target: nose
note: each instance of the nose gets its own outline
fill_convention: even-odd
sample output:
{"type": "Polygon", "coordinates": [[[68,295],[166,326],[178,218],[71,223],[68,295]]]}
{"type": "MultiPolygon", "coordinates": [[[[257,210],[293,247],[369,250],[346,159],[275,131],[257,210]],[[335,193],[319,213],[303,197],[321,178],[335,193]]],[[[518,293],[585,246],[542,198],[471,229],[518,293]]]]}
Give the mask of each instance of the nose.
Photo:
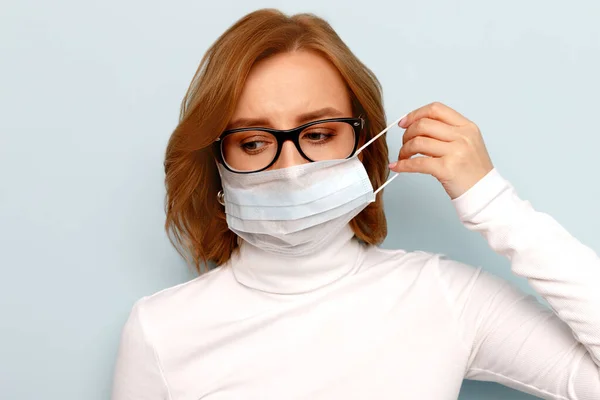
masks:
{"type": "Polygon", "coordinates": [[[281,152],[277,160],[269,169],[278,169],[285,168],[297,165],[308,163],[309,161],[304,158],[298,151],[293,142],[289,140],[284,142],[282,147],[281,152]]]}

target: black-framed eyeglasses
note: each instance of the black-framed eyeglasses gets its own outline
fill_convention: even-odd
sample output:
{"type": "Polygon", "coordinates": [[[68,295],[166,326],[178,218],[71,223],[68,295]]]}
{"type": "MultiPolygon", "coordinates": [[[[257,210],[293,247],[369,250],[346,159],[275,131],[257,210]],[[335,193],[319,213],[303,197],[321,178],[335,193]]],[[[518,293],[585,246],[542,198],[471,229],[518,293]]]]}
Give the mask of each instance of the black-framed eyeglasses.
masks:
{"type": "Polygon", "coordinates": [[[361,117],[356,118],[335,118],[313,121],[289,130],[281,130],[258,127],[239,128],[224,131],[214,142],[216,156],[224,167],[233,172],[240,173],[249,173],[262,171],[272,166],[278,159],[285,141],[292,141],[301,156],[311,162],[335,159],[343,159],[351,157],[356,150],[359,140],[360,133],[364,127],[366,121],[361,117]]]}

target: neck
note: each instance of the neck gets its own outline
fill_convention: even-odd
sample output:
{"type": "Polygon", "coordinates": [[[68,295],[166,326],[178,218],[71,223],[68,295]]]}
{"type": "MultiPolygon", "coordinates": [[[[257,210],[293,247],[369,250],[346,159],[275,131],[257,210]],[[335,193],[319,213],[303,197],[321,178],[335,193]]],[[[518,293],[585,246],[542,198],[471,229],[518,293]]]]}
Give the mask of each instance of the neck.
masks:
{"type": "Polygon", "coordinates": [[[361,247],[348,223],[342,230],[317,252],[302,256],[286,256],[265,251],[242,240],[239,247],[239,251],[234,253],[228,263],[232,268],[235,278],[239,283],[248,287],[270,293],[285,294],[295,294],[313,291],[336,281],[349,273],[358,261],[361,247]]]}

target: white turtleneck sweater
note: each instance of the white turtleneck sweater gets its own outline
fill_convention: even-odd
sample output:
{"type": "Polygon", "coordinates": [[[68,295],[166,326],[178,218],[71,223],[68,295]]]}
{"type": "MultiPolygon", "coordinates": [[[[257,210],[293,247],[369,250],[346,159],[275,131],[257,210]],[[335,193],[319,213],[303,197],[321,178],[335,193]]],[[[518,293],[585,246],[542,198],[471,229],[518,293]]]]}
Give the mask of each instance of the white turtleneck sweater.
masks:
{"type": "Polygon", "coordinates": [[[140,299],[134,306],[123,331],[114,380],[113,400],[322,399],[457,399],[463,378],[497,382],[546,399],[600,399],[600,258],[565,231],[554,219],[533,209],[529,203],[518,198],[512,186],[494,170],[453,203],[465,227],[483,234],[492,248],[512,261],[512,273],[527,278],[531,286],[552,306],[553,313],[509,283],[483,270],[427,253],[386,250],[358,242],[347,226],[326,249],[309,257],[291,258],[269,254],[244,242],[228,263],[191,281],[140,299]]]}

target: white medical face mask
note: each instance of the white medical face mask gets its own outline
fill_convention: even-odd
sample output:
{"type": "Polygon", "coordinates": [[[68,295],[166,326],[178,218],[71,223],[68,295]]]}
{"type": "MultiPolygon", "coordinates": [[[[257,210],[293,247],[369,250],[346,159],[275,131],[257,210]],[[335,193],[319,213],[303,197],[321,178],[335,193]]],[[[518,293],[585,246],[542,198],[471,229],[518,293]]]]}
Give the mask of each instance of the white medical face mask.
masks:
{"type": "Polygon", "coordinates": [[[397,176],[397,173],[374,192],[367,173],[362,163],[358,158],[358,154],[390,128],[399,122],[401,117],[360,148],[348,159],[320,161],[279,169],[247,174],[232,173],[217,162],[218,171],[221,177],[226,217],[229,228],[247,242],[268,252],[292,256],[299,256],[312,253],[328,243],[348,223],[370,203],[375,201],[375,195],[397,176]]]}

